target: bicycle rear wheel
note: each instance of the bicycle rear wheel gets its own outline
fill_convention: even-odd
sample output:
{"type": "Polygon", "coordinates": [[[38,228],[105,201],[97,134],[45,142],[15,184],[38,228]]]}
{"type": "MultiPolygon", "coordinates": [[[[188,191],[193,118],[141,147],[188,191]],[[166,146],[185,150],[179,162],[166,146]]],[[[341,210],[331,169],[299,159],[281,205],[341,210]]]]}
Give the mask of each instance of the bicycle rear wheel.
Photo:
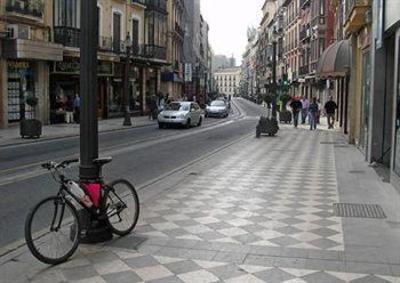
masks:
{"type": "Polygon", "coordinates": [[[120,236],[124,236],[128,234],[133,230],[137,223],[139,215],[139,201],[137,193],[132,184],[126,180],[117,180],[108,185],[108,189],[105,193],[103,199],[102,207],[106,217],[106,222],[113,233],[120,236]]]}
{"type": "Polygon", "coordinates": [[[68,201],[60,197],[49,197],[38,203],[28,214],[25,223],[25,239],[28,247],[34,256],[39,260],[47,264],[55,265],[67,261],[69,257],[73,255],[79,244],[79,240],[80,228],[79,221],[75,207],[68,201]]]}

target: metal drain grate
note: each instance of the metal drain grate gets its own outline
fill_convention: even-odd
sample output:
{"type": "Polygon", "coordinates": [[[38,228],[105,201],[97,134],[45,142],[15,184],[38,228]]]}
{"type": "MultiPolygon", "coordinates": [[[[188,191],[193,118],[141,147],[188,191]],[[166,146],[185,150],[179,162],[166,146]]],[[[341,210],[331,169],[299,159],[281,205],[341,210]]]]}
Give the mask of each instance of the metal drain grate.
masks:
{"type": "Polygon", "coordinates": [[[362,218],[384,219],[387,218],[381,206],[374,204],[359,204],[339,203],[335,203],[334,205],[333,203],[334,214],[339,217],[362,218]]]}

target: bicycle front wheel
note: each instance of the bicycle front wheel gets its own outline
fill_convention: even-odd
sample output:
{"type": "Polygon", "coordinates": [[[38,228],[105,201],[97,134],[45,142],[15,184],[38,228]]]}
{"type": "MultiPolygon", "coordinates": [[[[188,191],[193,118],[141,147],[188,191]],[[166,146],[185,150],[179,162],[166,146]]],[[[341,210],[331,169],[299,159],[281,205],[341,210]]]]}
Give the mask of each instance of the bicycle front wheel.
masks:
{"type": "Polygon", "coordinates": [[[139,215],[139,201],[137,193],[132,184],[126,180],[117,180],[108,185],[108,188],[104,194],[102,207],[106,217],[106,222],[113,233],[120,236],[124,236],[128,234],[133,230],[137,223],[139,215]]]}
{"type": "Polygon", "coordinates": [[[68,201],[60,197],[50,197],[43,200],[32,209],[27,216],[25,223],[25,237],[28,248],[37,259],[47,264],[56,265],[66,261],[73,255],[79,244],[79,238],[80,228],[78,216],[75,207],[68,201]]]}

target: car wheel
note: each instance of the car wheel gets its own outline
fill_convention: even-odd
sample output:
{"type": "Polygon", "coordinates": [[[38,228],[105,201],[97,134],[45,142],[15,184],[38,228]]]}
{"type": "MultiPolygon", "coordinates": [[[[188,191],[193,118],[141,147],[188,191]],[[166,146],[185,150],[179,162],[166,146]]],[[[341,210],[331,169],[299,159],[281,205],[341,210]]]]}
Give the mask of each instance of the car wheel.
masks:
{"type": "Polygon", "coordinates": [[[191,119],[189,118],[184,126],[185,126],[186,129],[189,129],[191,126],[191,119]]]}
{"type": "Polygon", "coordinates": [[[165,129],[165,124],[160,122],[157,124],[159,125],[159,129],[165,129]]]}
{"type": "Polygon", "coordinates": [[[197,125],[199,128],[202,124],[202,120],[203,120],[201,116],[197,125]]]}

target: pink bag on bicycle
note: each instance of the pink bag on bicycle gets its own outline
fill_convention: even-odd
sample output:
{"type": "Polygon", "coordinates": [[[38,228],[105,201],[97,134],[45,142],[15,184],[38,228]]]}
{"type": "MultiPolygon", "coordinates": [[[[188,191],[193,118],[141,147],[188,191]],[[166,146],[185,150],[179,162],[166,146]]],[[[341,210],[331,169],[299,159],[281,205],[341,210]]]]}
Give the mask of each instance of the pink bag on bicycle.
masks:
{"type": "Polygon", "coordinates": [[[83,184],[84,188],[85,188],[86,192],[89,196],[93,203],[96,208],[97,208],[100,206],[101,194],[101,185],[99,184],[94,183],[91,183],[87,184],[83,184]]]}

